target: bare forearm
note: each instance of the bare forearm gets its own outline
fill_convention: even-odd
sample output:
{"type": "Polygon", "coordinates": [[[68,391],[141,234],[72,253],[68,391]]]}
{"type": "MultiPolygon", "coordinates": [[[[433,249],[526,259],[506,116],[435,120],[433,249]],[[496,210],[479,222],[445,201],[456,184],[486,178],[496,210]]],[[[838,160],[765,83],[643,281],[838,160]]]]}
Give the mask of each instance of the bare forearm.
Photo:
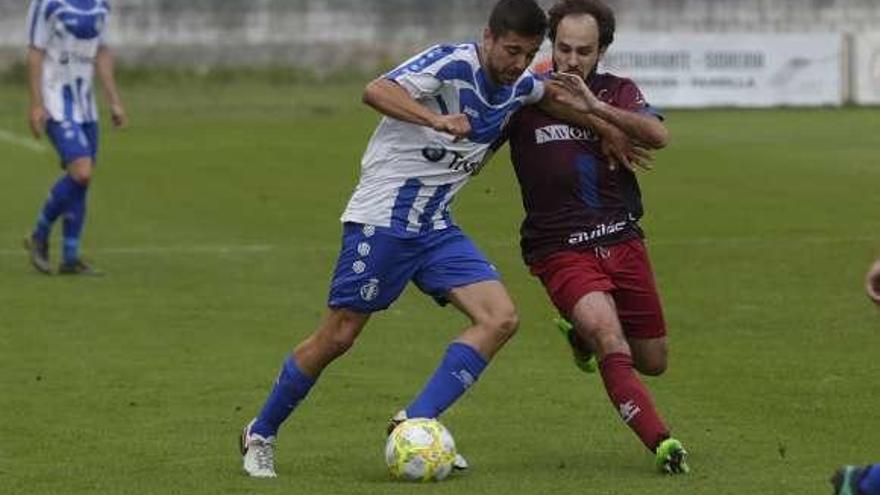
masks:
{"type": "Polygon", "coordinates": [[[667,145],[669,137],[668,132],[662,122],[652,116],[620,109],[606,103],[601,102],[593,108],[591,114],[617,127],[627,134],[631,139],[652,149],[661,149],[667,145]]]}
{"type": "Polygon", "coordinates": [[[97,74],[104,92],[105,97],[111,105],[116,105],[121,104],[121,99],[116,84],[114,74],[114,63],[112,54],[109,49],[103,47],[98,50],[95,64],[97,74]]]}
{"type": "Polygon", "coordinates": [[[28,51],[27,59],[28,63],[29,87],[31,107],[43,107],[42,82],[43,64],[45,53],[41,50],[31,47],[28,51]]]}
{"type": "Polygon", "coordinates": [[[380,78],[373,81],[367,86],[363,95],[363,102],[382,114],[400,120],[422,126],[435,127],[437,115],[429,109],[415,101],[406,90],[395,83],[384,78],[380,78]]]}
{"type": "Polygon", "coordinates": [[[554,117],[567,123],[580,127],[593,129],[601,135],[604,130],[611,125],[596,115],[574,109],[570,107],[556,102],[549,98],[546,98],[539,103],[539,107],[544,111],[554,117]]]}

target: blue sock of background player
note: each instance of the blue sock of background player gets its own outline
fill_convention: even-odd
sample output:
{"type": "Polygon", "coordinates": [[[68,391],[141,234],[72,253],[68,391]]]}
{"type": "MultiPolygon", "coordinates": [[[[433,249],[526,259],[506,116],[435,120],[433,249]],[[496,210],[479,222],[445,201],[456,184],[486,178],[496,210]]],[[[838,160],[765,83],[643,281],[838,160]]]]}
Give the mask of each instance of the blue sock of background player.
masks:
{"type": "Polygon", "coordinates": [[[38,218],[36,226],[33,232],[33,236],[38,240],[47,243],[52,226],[59,216],[67,210],[71,201],[84,187],[78,183],[69,175],[65,174],[60,178],[54,184],[38,218]]]}
{"type": "Polygon", "coordinates": [[[458,342],[454,342],[448,347],[441,363],[418,396],[406,409],[407,418],[415,418],[419,417],[436,418],[456,401],[478,378],[487,365],[487,361],[471,346],[458,342]]]}
{"type": "Polygon", "coordinates": [[[79,247],[81,234],[85,223],[86,209],[86,203],[88,187],[78,184],[80,188],[76,188],[71,195],[68,207],[64,215],[63,230],[63,262],[67,264],[75,263],[79,258],[79,247]]]}

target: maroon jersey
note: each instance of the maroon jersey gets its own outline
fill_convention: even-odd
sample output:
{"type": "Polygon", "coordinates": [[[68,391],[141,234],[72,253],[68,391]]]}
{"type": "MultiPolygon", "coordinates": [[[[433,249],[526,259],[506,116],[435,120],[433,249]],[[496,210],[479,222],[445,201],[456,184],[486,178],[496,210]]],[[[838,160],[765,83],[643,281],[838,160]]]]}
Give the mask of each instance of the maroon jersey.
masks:
{"type": "MultiPolygon", "coordinates": [[[[572,126],[544,113],[535,106],[526,106],[512,117],[507,130],[510,143],[511,157],[520,185],[526,216],[521,227],[521,247],[525,262],[532,263],[556,252],[567,250],[582,250],[620,242],[643,235],[637,223],[643,213],[640,190],[635,175],[623,165],[612,169],[601,151],[599,138],[594,130],[572,126]]],[[[645,101],[634,81],[609,74],[596,74],[590,79],[589,87],[600,100],[623,110],[649,113],[661,117],[645,101]]]]}

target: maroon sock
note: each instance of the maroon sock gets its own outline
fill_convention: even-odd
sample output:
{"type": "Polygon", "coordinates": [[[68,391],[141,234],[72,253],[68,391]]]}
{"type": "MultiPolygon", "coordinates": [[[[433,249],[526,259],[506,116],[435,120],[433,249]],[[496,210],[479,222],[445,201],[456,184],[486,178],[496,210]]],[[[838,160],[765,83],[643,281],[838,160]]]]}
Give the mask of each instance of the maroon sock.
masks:
{"type": "Polygon", "coordinates": [[[605,356],[600,365],[600,370],[608,396],[624,421],[636,434],[648,449],[653,452],[661,441],[669,437],[668,431],[653,404],[650,394],[633,369],[633,362],[630,355],[622,353],[613,353],[605,356]]]}

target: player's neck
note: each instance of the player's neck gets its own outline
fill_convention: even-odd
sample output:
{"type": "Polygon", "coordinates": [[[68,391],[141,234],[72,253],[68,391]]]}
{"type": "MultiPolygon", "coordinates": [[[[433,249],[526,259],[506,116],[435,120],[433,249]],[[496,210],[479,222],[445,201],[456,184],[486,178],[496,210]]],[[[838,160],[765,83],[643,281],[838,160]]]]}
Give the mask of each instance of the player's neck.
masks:
{"type": "Polygon", "coordinates": [[[491,70],[486,61],[482,44],[477,44],[477,51],[478,57],[483,74],[485,74],[486,81],[490,84],[492,89],[498,88],[502,86],[495,78],[491,70]]]}

